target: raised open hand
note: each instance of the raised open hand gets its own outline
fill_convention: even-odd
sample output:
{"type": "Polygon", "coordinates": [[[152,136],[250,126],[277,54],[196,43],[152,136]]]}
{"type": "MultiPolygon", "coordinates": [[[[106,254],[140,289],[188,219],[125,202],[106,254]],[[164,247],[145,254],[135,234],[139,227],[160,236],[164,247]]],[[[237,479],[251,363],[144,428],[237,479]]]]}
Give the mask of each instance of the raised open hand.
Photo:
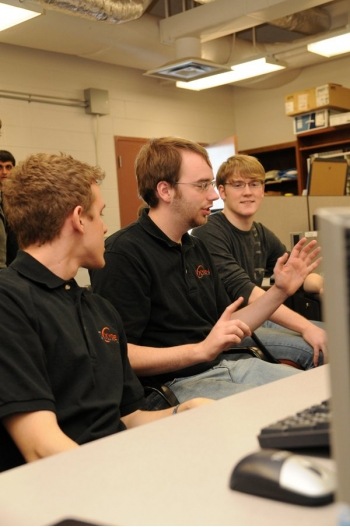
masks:
{"type": "Polygon", "coordinates": [[[307,275],[317,268],[321,260],[319,256],[321,249],[317,244],[316,240],[309,242],[306,238],[302,238],[294,247],[289,256],[289,258],[287,253],[278,259],[274,269],[275,283],[276,287],[284,291],[289,296],[293,294],[303,283],[307,275]]]}

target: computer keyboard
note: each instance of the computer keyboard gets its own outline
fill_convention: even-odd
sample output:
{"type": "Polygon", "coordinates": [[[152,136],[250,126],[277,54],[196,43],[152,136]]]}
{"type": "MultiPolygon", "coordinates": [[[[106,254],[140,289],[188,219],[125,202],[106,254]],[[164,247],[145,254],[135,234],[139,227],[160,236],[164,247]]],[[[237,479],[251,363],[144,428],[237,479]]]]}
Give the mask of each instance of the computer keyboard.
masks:
{"type": "Polygon", "coordinates": [[[329,448],[330,444],[330,424],[331,418],[330,399],[309,407],[297,413],[269,425],[263,428],[258,436],[259,443],[262,448],[293,449],[316,448],[329,448]]]}

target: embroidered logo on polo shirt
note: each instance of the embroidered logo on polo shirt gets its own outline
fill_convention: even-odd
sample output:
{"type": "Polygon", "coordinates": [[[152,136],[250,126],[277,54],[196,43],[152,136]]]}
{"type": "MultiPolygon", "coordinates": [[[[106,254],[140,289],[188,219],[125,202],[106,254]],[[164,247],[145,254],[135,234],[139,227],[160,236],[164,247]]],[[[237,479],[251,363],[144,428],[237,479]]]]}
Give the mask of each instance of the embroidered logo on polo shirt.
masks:
{"type": "Polygon", "coordinates": [[[196,276],[201,279],[202,278],[206,276],[209,276],[211,273],[209,269],[206,269],[202,266],[204,265],[200,265],[196,268],[195,272],[196,276]]]}
{"type": "Polygon", "coordinates": [[[100,331],[98,332],[102,340],[107,343],[116,342],[118,343],[119,341],[119,336],[111,331],[109,327],[105,327],[100,331]]]}

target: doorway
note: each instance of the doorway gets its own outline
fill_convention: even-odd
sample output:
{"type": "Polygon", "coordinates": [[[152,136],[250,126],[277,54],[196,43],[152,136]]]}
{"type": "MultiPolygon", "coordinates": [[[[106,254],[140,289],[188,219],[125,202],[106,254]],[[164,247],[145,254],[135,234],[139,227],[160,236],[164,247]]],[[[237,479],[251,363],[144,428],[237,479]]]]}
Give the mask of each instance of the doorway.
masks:
{"type": "Polygon", "coordinates": [[[118,137],[115,137],[115,149],[117,168],[117,180],[119,196],[120,220],[121,228],[133,222],[137,219],[138,210],[143,201],[139,198],[137,188],[136,177],[134,167],[135,160],[140,149],[149,140],[145,138],[118,137]]]}
{"type": "MultiPolygon", "coordinates": [[[[136,157],[143,145],[149,141],[149,138],[121,137],[117,136],[114,138],[117,169],[117,180],[119,196],[120,220],[121,228],[135,221],[138,215],[138,210],[143,201],[138,195],[136,178],[134,166],[136,157]]],[[[220,164],[236,152],[236,140],[235,136],[230,136],[217,143],[208,145],[204,145],[207,149],[213,168],[215,174],[220,164]]],[[[223,208],[219,200],[215,202],[215,208],[223,208]]]]}

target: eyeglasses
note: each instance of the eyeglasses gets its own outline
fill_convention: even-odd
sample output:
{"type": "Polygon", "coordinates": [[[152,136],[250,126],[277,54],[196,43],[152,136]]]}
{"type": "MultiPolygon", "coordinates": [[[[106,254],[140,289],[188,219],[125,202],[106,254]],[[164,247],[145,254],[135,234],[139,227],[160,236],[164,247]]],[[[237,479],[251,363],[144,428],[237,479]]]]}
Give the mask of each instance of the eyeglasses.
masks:
{"type": "Polygon", "coordinates": [[[216,182],[217,181],[213,180],[212,181],[192,182],[179,182],[175,183],[175,185],[179,185],[181,184],[186,185],[190,185],[197,188],[201,191],[203,192],[207,191],[210,187],[214,187],[216,182]]]}
{"type": "Polygon", "coordinates": [[[260,180],[247,181],[247,182],[243,180],[238,180],[236,181],[228,182],[223,185],[228,185],[232,187],[233,189],[238,190],[243,190],[247,186],[251,189],[257,189],[262,187],[264,183],[260,180]]]}

